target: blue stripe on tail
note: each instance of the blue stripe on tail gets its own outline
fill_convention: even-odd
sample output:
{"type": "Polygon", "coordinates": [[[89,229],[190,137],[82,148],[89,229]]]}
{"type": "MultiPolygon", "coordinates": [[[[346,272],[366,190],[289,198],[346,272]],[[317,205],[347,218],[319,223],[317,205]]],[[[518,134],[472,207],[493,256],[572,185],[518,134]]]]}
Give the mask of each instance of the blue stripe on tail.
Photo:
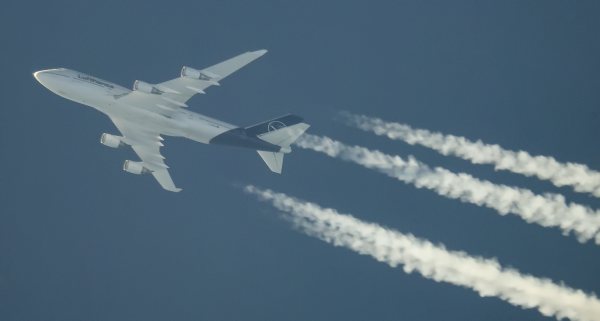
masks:
{"type": "Polygon", "coordinates": [[[263,122],[259,124],[248,127],[245,130],[247,135],[258,136],[267,133],[271,132],[284,127],[288,127],[302,122],[303,118],[299,116],[289,114],[278,118],[263,122]]]}

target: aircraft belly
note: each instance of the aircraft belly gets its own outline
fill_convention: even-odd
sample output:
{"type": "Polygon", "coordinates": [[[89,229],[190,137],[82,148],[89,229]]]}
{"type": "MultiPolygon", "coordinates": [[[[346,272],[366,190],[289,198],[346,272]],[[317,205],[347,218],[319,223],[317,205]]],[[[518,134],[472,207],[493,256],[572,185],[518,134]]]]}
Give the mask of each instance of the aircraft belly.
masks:
{"type": "Polygon", "coordinates": [[[84,104],[89,106],[96,105],[101,102],[97,101],[104,95],[95,88],[90,88],[84,85],[74,83],[71,81],[61,79],[53,83],[53,91],[57,94],[63,97],[76,102],[84,104]]]}
{"type": "Polygon", "coordinates": [[[175,118],[169,118],[163,115],[152,112],[136,107],[120,103],[111,103],[106,109],[105,113],[111,117],[117,118],[129,121],[156,132],[171,136],[183,136],[185,123],[175,118]]]}
{"type": "Polygon", "coordinates": [[[203,143],[208,144],[211,139],[229,130],[230,129],[224,127],[210,124],[203,121],[199,121],[194,119],[195,120],[188,120],[187,125],[185,129],[185,137],[195,141],[203,143]]]}

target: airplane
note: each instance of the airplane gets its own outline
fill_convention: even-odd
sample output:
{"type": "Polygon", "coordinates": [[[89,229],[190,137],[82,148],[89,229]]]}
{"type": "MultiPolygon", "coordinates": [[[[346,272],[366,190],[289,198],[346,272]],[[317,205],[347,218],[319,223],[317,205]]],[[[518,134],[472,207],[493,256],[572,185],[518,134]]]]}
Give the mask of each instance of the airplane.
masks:
{"type": "Polygon", "coordinates": [[[113,83],[72,70],[62,68],[39,71],[34,73],[34,77],[45,87],[61,97],[95,108],[109,117],[123,136],[119,136],[103,133],[100,142],[104,145],[115,148],[131,147],[140,158],[140,162],[126,160],[123,166],[124,171],[135,174],[152,174],[162,187],[168,191],[179,192],[170,176],[160,151],[163,139],[161,135],[187,138],[201,143],[223,145],[253,149],[257,151],[272,172],[281,173],[284,154],[291,152],[290,145],[311,126],[303,122],[303,118],[290,114],[244,128],[227,123],[187,110],[187,101],[196,94],[205,94],[205,89],[211,86],[220,86],[220,81],[239,69],[265,54],[268,50],[260,50],[245,53],[207,68],[199,70],[183,66],[180,77],[158,84],[151,84],[137,80],[133,86],[133,91],[113,83]]]}

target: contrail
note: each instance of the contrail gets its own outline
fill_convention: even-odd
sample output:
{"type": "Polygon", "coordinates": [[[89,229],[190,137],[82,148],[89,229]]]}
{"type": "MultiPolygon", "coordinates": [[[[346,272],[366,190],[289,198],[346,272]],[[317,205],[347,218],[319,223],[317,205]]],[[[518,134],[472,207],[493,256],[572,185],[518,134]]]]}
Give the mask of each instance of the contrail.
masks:
{"type": "Polygon", "coordinates": [[[262,199],[270,202],[278,209],[287,213],[286,217],[298,228],[305,233],[337,246],[343,246],[364,255],[368,255],[393,267],[403,264],[403,269],[407,274],[415,270],[425,277],[438,282],[442,281],[472,289],[482,296],[496,296],[516,306],[527,308],[537,308],[544,316],[554,316],[558,319],[566,318],[584,321],[600,320],[600,302],[597,297],[562,285],[558,285],[547,279],[539,279],[529,275],[522,275],[516,269],[502,268],[496,260],[470,256],[464,252],[449,251],[442,245],[435,245],[428,241],[385,228],[373,223],[367,223],[345,214],[340,214],[334,209],[322,208],[315,204],[301,201],[283,194],[246,185],[245,191],[257,195],[262,199]]]}
{"type": "Polygon", "coordinates": [[[516,214],[528,222],[534,222],[546,227],[560,227],[567,236],[572,230],[580,242],[585,242],[595,237],[596,243],[600,245],[600,215],[588,207],[579,204],[571,203],[567,205],[564,196],[556,194],[536,195],[530,190],[502,185],[497,185],[488,181],[480,180],[466,173],[457,174],[439,167],[432,169],[409,155],[407,162],[398,156],[388,155],[378,151],[374,151],[358,146],[349,146],[326,137],[321,137],[308,134],[304,134],[294,143],[300,147],[322,152],[332,157],[353,162],[368,168],[374,169],[405,182],[414,184],[418,188],[424,187],[435,191],[440,195],[491,208],[503,215],[510,213],[516,214]]]}
{"type": "Polygon", "coordinates": [[[572,186],[575,191],[590,193],[600,198],[600,172],[589,169],[586,165],[573,163],[560,163],[552,157],[540,156],[532,156],[528,153],[523,151],[517,152],[503,149],[498,145],[485,144],[481,141],[473,142],[463,137],[433,133],[427,130],[419,129],[414,129],[407,125],[403,124],[386,122],[380,119],[346,113],[340,113],[346,124],[368,131],[372,131],[378,135],[385,135],[392,139],[404,141],[412,145],[419,144],[433,149],[444,155],[453,155],[470,161],[475,164],[493,164],[496,170],[507,170],[528,176],[536,176],[540,179],[550,181],[557,186],[572,186]]]}

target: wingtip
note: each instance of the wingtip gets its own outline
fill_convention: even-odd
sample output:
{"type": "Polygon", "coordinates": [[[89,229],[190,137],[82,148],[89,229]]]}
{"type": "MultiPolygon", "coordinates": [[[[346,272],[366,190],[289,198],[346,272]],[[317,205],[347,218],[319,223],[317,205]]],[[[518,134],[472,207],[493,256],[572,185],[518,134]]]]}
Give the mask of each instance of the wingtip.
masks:
{"type": "Polygon", "coordinates": [[[260,56],[261,56],[268,52],[269,51],[262,49],[264,50],[259,50],[252,53],[254,53],[260,56]]]}

